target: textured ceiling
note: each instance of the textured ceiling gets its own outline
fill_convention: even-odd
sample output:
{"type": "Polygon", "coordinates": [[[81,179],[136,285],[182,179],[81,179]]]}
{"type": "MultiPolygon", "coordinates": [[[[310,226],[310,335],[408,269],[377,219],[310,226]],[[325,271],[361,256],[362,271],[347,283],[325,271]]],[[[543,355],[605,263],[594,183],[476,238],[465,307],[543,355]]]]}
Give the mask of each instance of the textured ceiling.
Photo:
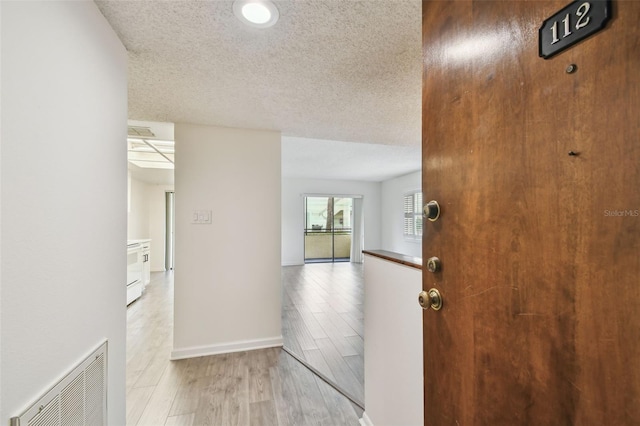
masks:
{"type": "Polygon", "coordinates": [[[352,143],[337,141],[319,140],[290,137],[282,137],[282,177],[289,178],[335,179],[378,182],[419,170],[421,169],[421,152],[420,147],[408,146],[392,146],[375,144],[352,143]]]}
{"type": "Polygon", "coordinates": [[[129,115],[131,119],[171,122],[183,122],[245,128],[279,130],[286,137],[314,139],[317,145],[322,140],[419,147],[421,119],[421,1],[393,0],[316,0],[274,1],[280,12],[279,22],[269,30],[244,26],[233,14],[231,1],[109,1],[97,0],[97,4],[129,52],[129,115]]]}

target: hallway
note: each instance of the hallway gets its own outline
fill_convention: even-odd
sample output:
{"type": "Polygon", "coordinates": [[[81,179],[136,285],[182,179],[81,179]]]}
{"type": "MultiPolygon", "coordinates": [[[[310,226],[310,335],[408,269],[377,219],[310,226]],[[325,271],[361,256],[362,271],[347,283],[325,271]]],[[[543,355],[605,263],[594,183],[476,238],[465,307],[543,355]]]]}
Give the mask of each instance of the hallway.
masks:
{"type": "Polygon", "coordinates": [[[179,425],[183,426],[218,425],[349,425],[356,426],[362,413],[344,397],[279,348],[275,348],[173,361],[168,361],[172,343],[173,315],[173,273],[153,273],[151,282],[141,298],[129,306],[127,313],[127,425],[179,425]]]}

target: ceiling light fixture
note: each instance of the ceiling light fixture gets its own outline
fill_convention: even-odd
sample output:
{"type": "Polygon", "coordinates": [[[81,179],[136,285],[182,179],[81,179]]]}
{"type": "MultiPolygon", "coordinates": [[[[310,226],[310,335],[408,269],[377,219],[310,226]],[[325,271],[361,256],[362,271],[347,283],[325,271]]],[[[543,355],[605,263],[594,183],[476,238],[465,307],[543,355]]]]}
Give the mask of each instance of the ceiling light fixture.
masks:
{"type": "Polygon", "coordinates": [[[267,28],[273,26],[278,21],[279,13],[275,4],[268,0],[236,0],[233,4],[233,9],[234,13],[238,19],[247,25],[258,28],[267,28]]]}

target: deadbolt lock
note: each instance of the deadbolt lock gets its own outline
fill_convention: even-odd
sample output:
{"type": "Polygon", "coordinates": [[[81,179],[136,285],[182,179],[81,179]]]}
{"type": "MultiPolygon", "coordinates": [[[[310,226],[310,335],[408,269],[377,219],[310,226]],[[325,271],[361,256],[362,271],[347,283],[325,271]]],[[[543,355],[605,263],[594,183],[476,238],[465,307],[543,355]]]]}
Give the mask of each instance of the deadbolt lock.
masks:
{"type": "Polygon", "coordinates": [[[419,293],[418,300],[421,307],[425,310],[430,308],[437,311],[441,309],[443,305],[443,301],[440,293],[437,289],[433,288],[428,291],[422,291],[419,293]]]}
{"type": "Polygon", "coordinates": [[[435,221],[439,218],[440,214],[440,207],[437,201],[433,200],[431,201],[430,201],[425,205],[423,209],[424,217],[426,218],[430,221],[435,221]]]}
{"type": "Polygon", "coordinates": [[[427,270],[430,272],[434,273],[440,271],[441,267],[441,262],[439,258],[437,257],[430,257],[427,261],[427,270]]]}

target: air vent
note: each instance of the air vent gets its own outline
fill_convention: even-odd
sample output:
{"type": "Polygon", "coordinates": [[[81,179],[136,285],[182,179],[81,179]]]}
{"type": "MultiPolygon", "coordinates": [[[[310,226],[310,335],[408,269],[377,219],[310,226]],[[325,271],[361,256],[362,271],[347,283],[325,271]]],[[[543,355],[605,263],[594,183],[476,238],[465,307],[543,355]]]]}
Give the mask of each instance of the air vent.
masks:
{"type": "Polygon", "coordinates": [[[155,137],[155,134],[151,131],[149,127],[133,126],[129,126],[128,129],[128,136],[133,137],[155,137]]]}
{"type": "Polygon", "coordinates": [[[10,426],[62,426],[81,425],[102,426],[106,425],[106,378],[107,356],[107,341],[92,353],[30,407],[20,416],[11,418],[10,426]]]}

